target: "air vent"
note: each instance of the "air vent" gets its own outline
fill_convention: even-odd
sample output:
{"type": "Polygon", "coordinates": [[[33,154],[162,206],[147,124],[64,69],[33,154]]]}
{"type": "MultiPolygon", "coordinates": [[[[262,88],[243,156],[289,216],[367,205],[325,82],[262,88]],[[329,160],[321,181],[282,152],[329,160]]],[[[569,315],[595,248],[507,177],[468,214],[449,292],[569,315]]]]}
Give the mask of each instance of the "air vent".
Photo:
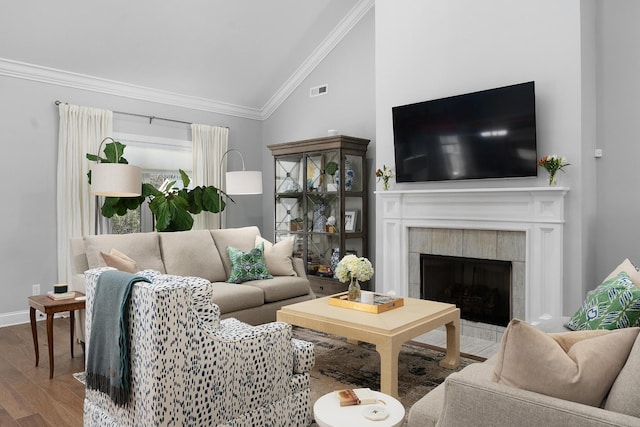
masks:
{"type": "Polygon", "coordinates": [[[310,90],[310,97],[315,97],[327,94],[328,92],[328,84],[324,84],[319,86],[313,87],[310,90]]]}

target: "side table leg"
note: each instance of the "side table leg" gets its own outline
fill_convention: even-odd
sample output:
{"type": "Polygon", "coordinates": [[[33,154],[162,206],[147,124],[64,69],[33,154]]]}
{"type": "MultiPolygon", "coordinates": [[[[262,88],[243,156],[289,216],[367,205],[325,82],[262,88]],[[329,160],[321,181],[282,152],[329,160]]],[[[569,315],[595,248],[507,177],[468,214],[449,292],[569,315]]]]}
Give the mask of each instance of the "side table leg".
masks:
{"type": "Polygon", "coordinates": [[[74,335],[75,319],[74,310],[70,310],[70,342],[71,348],[70,350],[71,354],[71,358],[74,358],[74,335]]]}
{"type": "Polygon", "coordinates": [[[30,322],[32,331],[32,335],[34,344],[35,356],[35,366],[38,366],[39,362],[39,351],[37,334],[36,315],[36,310],[32,307],[30,307],[30,322]]]}
{"type": "Polygon", "coordinates": [[[53,376],[54,365],[53,350],[53,314],[47,314],[47,320],[46,318],[47,328],[48,350],[49,356],[50,374],[49,378],[51,379],[53,376]]]}

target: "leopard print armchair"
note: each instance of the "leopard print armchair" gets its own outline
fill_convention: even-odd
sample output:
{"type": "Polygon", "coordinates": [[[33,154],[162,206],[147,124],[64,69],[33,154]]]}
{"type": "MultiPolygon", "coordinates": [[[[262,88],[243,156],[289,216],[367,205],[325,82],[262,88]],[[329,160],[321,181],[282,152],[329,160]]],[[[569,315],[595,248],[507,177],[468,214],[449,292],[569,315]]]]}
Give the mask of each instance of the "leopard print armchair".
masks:
{"type": "MultiPolygon", "coordinates": [[[[133,285],[129,318],[131,346],[131,394],[127,405],[117,407],[105,393],[87,389],[84,404],[84,426],[308,426],[311,422],[309,371],[315,362],[312,344],[292,338],[291,325],[279,322],[252,326],[233,319],[220,320],[220,310],[211,300],[210,282],[201,278],[166,275],[152,270],[137,273],[149,279],[152,283],[140,282],[133,285]]],[[[101,268],[86,272],[87,296],[86,345],[90,346],[92,307],[98,276],[110,268],[101,268]]]]}

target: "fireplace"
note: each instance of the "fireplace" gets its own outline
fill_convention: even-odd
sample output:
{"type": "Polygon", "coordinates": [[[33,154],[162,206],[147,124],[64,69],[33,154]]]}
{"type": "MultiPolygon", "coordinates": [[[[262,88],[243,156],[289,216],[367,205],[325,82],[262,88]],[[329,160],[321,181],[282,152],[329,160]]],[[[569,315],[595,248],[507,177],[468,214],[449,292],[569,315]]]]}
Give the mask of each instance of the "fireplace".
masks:
{"type": "MultiPolygon", "coordinates": [[[[512,263],[510,315],[530,322],[562,316],[562,301],[564,201],[568,188],[546,187],[500,188],[405,190],[376,192],[376,288],[378,292],[390,292],[416,298],[420,298],[420,254],[427,254],[507,261],[512,263]]],[[[484,322],[462,321],[462,335],[499,340],[504,327],[490,324],[480,330],[484,322]]]]}
{"type": "Polygon", "coordinates": [[[507,261],[425,254],[420,254],[420,298],[430,300],[455,304],[461,311],[461,319],[499,326],[506,326],[511,318],[511,289],[512,263],[507,261]]]}

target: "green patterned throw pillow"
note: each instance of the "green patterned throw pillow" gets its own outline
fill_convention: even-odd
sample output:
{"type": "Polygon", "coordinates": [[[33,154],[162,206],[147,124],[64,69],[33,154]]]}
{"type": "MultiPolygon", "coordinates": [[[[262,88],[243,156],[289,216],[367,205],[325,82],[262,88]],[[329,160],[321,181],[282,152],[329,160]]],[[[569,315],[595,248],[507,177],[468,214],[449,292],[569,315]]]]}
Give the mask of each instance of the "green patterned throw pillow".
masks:
{"type": "Polygon", "coordinates": [[[617,329],[640,326],[640,290],[635,286],[626,272],[622,272],[616,276],[606,280],[594,290],[590,291],[582,305],[565,326],[572,330],[617,329]]]}
{"type": "Polygon", "coordinates": [[[272,279],[273,277],[268,271],[264,255],[264,245],[262,242],[249,252],[244,252],[236,248],[229,246],[226,248],[231,264],[231,271],[227,283],[242,283],[247,281],[265,279],[272,279]]]}

